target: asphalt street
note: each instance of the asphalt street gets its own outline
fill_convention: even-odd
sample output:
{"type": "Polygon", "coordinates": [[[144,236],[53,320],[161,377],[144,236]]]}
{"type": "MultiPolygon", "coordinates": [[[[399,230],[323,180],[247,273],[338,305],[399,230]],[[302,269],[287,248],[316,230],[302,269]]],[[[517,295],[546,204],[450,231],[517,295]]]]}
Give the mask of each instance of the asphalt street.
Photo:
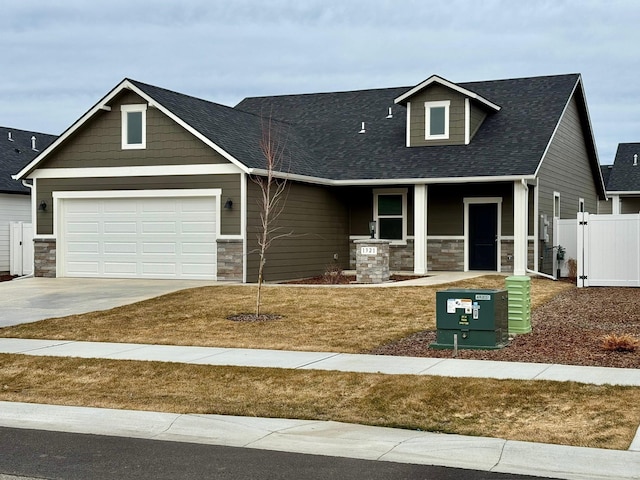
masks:
{"type": "Polygon", "coordinates": [[[224,480],[265,479],[354,480],[410,479],[441,480],[531,480],[543,478],[440,467],[287,453],[264,450],[215,446],[187,443],[9,428],[0,428],[0,480],[19,479],[94,480],[118,479],[163,480],[217,479],[224,480]]]}

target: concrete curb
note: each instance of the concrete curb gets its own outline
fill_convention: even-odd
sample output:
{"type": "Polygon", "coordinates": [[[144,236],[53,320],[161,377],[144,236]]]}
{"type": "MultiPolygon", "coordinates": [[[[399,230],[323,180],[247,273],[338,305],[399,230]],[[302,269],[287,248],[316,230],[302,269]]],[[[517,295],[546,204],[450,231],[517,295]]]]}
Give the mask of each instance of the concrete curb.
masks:
{"type": "Polygon", "coordinates": [[[178,414],[5,402],[0,402],[0,425],[5,427],[33,429],[218,445],[393,462],[443,466],[526,475],[542,475],[571,480],[623,480],[640,478],[640,452],[606,450],[512,441],[500,439],[441,434],[330,422],[209,415],[178,414]]]}

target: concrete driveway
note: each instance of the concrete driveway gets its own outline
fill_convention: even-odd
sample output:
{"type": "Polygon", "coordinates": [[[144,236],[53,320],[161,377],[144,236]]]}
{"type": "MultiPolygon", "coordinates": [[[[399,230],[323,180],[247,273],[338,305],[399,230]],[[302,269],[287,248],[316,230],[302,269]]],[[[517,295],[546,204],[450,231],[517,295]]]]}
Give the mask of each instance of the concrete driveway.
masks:
{"type": "Polygon", "coordinates": [[[189,280],[106,279],[66,278],[36,278],[30,277],[0,283],[0,327],[36,321],[48,318],[108,309],[128,304],[184,289],[216,284],[217,282],[189,280]]]}

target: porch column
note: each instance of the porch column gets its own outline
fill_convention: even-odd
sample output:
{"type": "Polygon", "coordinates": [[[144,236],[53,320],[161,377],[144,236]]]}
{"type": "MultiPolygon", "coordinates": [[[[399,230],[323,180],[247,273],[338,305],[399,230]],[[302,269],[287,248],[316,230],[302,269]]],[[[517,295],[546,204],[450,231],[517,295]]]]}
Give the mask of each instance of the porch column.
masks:
{"type": "Polygon", "coordinates": [[[526,275],[527,260],[528,252],[528,188],[525,183],[518,181],[514,181],[514,197],[513,201],[514,207],[514,273],[515,276],[526,275]]]}
{"type": "Polygon", "coordinates": [[[428,189],[427,185],[421,184],[414,185],[414,273],[418,275],[426,274],[427,270],[427,198],[428,189]]]}

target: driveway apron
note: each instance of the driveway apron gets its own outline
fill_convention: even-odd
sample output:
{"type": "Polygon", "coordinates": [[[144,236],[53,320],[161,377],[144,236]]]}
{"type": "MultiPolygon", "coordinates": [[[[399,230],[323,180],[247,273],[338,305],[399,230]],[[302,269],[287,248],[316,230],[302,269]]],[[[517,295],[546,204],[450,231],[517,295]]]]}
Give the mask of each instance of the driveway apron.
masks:
{"type": "Polygon", "coordinates": [[[107,279],[67,278],[40,278],[30,277],[0,283],[0,327],[3,327],[45,319],[108,309],[144,300],[184,289],[217,284],[211,281],[183,280],[107,279]]]}

